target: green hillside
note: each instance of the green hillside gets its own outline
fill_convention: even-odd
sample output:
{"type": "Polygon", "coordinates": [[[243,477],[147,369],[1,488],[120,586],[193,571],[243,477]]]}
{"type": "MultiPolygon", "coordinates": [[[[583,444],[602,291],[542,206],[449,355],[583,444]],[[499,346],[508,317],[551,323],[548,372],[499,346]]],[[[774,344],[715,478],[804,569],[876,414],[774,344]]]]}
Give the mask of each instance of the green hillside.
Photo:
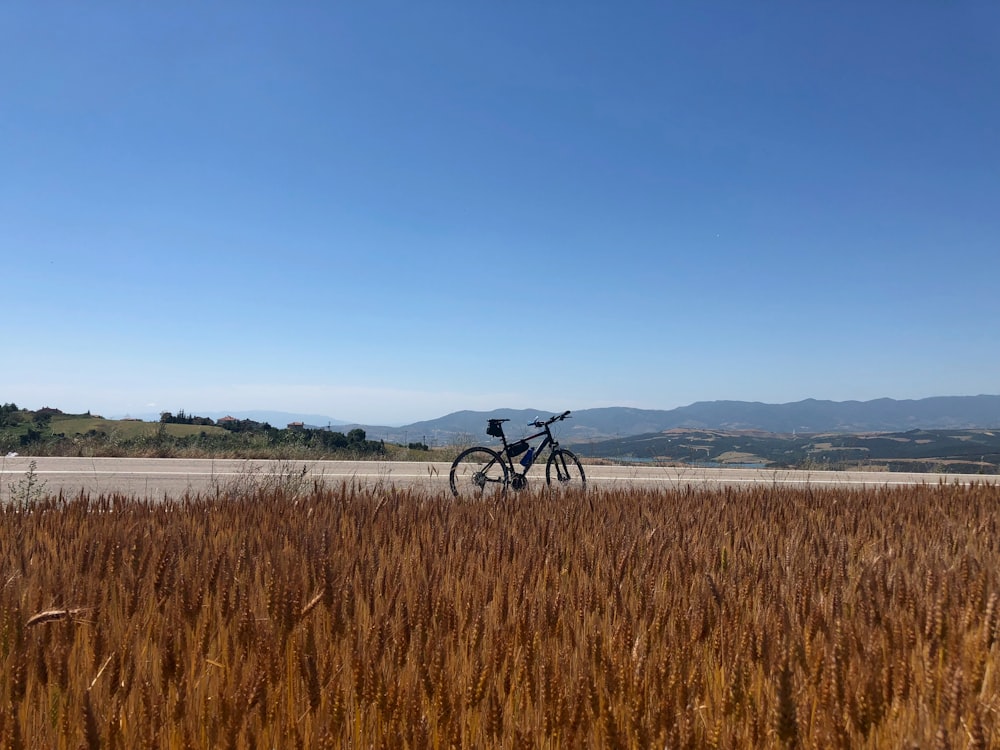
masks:
{"type": "MultiPolygon", "coordinates": [[[[384,457],[388,451],[383,441],[368,440],[364,429],[352,429],[346,433],[300,426],[284,429],[251,420],[228,419],[217,424],[209,418],[190,415],[163,413],[159,422],[146,422],[135,420],[110,420],[91,414],[69,414],[49,407],[34,411],[18,408],[14,403],[0,404],[0,454],[17,453],[24,455],[68,456],[159,457],[207,458],[211,457],[297,459],[384,457]]],[[[390,445],[390,450],[410,456],[415,450],[390,445]]]]}
{"type": "Polygon", "coordinates": [[[221,435],[226,432],[222,427],[207,425],[165,424],[132,420],[108,420],[98,416],[61,414],[53,416],[49,422],[51,433],[72,437],[78,435],[85,435],[91,432],[115,433],[124,437],[153,436],[162,428],[168,436],[185,437],[203,433],[221,435]]]}
{"type": "Polygon", "coordinates": [[[1000,431],[984,430],[912,430],[904,432],[853,434],[832,433],[814,434],[782,434],[751,431],[691,430],[673,429],[661,432],[575,445],[574,450],[583,456],[621,461],[678,465],[756,466],[772,468],[871,469],[905,471],[928,471],[1000,474],[1000,431]]]}

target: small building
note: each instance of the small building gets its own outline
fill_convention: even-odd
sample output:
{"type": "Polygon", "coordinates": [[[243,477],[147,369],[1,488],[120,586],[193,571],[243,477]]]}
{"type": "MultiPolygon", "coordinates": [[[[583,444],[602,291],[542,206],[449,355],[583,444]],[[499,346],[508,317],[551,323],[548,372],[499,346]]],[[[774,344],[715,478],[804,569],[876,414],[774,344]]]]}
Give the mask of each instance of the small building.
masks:
{"type": "Polygon", "coordinates": [[[294,422],[287,423],[287,429],[292,430],[304,430],[305,426],[303,422],[299,421],[294,422]]]}

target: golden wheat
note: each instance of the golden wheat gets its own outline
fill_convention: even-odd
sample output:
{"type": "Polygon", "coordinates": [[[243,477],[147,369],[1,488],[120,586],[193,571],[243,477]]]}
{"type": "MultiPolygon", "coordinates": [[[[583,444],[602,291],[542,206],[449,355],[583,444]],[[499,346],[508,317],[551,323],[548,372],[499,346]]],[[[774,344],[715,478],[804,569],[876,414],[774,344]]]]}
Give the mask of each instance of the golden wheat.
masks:
{"type": "Polygon", "coordinates": [[[4,747],[471,747],[992,747],[1000,744],[997,633],[1000,616],[999,489],[990,485],[891,487],[874,490],[754,488],[657,492],[598,490],[584,496],[533,494],[488,506],[410,490],[365,491],[346,485],[293,494],[270,488],[241,496],[185,497],[169,504],[119,496],[48,498],[29,510],[0,510],[0,738],[4,747]]]}

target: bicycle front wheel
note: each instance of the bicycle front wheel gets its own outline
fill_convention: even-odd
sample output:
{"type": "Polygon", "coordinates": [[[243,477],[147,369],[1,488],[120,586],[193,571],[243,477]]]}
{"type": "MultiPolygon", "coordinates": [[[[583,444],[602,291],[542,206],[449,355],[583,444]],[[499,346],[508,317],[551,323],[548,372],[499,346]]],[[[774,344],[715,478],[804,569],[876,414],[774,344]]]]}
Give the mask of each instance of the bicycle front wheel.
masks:
{"type": "Polygon", "coordinates": [[[570,450],[558,449],[553,451],[546,465],[546,481],[549,486],[564,489],[574,489],[583,490],[586,485],[586,477],[582,466],[578,458],[570,450]]]}
{"type": "Polygon", "coordinates": [[[464,451],[453,462],[450,472],[450,484],[453,494],[457,497],[465,495],[481,499],[499,499],[505,492],[509,482],[508,469],[497,452],[484,447],[474,447],[464,451]]]}

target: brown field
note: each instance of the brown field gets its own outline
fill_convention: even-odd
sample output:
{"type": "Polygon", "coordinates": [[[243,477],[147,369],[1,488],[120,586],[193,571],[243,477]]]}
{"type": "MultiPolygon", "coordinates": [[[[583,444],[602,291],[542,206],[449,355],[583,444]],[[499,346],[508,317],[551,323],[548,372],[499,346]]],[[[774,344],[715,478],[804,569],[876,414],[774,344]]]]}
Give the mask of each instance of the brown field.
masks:
{"type": "Polygon", "coordinates": [[[43,501],[26,510],[0,510],[0,744],[6,748],[566,747],[724,747],[994,747],[1000,745],[997,625],[1000,612],[999,488],[940,485],[865,491],[763,488],[666,492],[594,491],[585,496],[521,496],[497,507],[414,492],[317,488],[298,497],[281,493],[162,504],[118,497],[43,501]]]}

